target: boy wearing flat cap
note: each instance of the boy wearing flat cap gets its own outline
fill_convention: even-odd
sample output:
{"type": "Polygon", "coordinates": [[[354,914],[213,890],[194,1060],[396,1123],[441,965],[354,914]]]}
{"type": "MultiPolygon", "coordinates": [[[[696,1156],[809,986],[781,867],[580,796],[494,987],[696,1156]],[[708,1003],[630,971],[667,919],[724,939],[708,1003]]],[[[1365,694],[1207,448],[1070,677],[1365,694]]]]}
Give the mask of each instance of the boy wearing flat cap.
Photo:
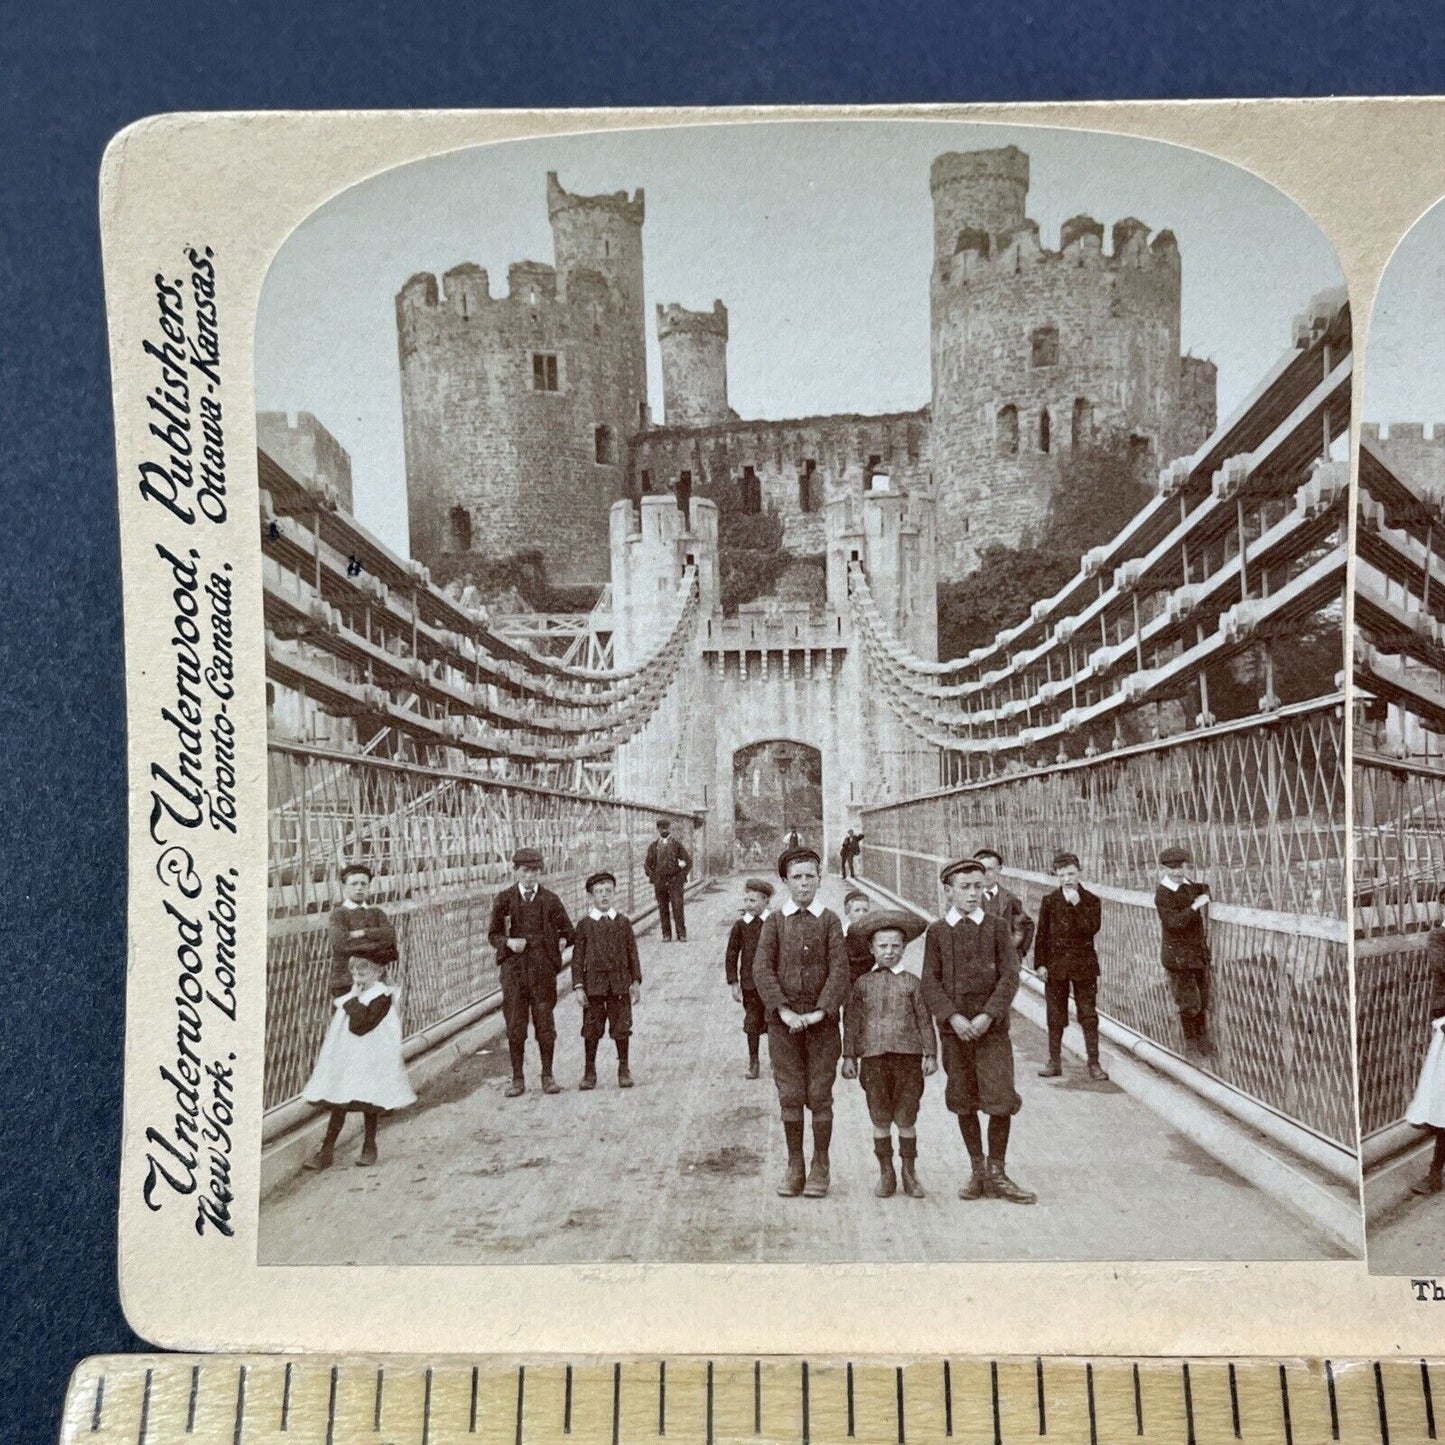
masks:
{"type": "Polygon", "coordinates": [[[948,864],[939,875],[951,903],[947,915],[931,924],[926,932],[922,982],[925,1001],[940,1027],[943,1066],[947,1074],[946,1107],[956,1115],[971,1165],[971,1178],[959,1191],[960,1199],[998,1198],[1021,1204],[1033,1204],[1038,1196],[1011,1181],[1004,1168],[1012,1118],[1022,1106],[1014,1085],[1014,1063],[1009,1031],[1011,1005],[1019,983],[1020,961],[1005,919],[984,910],[981,897],[986,882],[984,864],[971,858],[948,864]],[[987,1156],[978,1115],[987,1116],[987,1156]]]}
{"type": "Polygon", "coordinates": [[[757,1079],[760,1074],[760,1039],[766,1028],[765,1007],[757,990],[753,972],[753,960],[773,891],[773,884],[761,878],[748,878],[744,885],[743,912],[730,929],[725,956],[725,976],[735,1001],[744,1007],[744,1027],[748,1048],[747,1079],[757,1079]]]}
{"type": "Polygon", "coordinates": [[[629,1047],[632,1028],[632,1006],[640,1000],[641,971],[637,943],[630,918],[614,909],[615,876],[606,870],[592,874],[585,883],[592,906],[577,924],[571,966],[573,991],[583,1008],[582,1036],[585,1049],[584,1075],[579,1088],[590,1091],[596,1087],[596,1055],[604,1030],[609,1031],[617,1051],[619,1088],[633,1087],[629,1066],[629,1047]]]}
{"type": "Polygon", "coordinates": [[[897,1125],[903,1190],[911,1198],[926,1197],[916,1174],[916,1121],[926,1078],[937,1068],[937,1036],[918,978],[902,969],[905,946],[923,933],[925,925],[911,914],[898,910],[873,911],[852,925],[849,934],[867,938],[874,963],[870,970],[855,982],[846,1009],[842,1077],[860,1077],[868,1106],[880,1176],[874,1191],[876,1198],[892,1197],[899,1184],[893,1168],[892,1129],[897,1125]]]}
{"type": "Polygon", "coordinates": [[[1027,913],[1020,898],[1002,883],[1003,856],[992,847],[985,847],[976,851],[973,859],[983,865],[985,873],[981,902],[985,910],[1004,919],[1012,935],[1016,951],[1021,959],[1027,955],[1034,936],[1034,923],[1027,913]]]}
{"type": "Polygon", "coordinates": [[[848,991],[849,971],[841,925],[836,915],[816,900],[821,872],[820,854],[805,846],[787,849],[778,860],[778,873],[788,886],[789,898],[764,920],[753,962],[754,981],[766,1010],[771,1066],[779,1098],[788,1153],[787,1171],[777,1193],[785,1197],[824,1197],[830,1186],[829,1150],[832,1131],[832,1091],[841,1050],[838,1014],[848,991]],[[814,1152],[806,1177],[803,1147],[805,1110],[812,1113],[814,1152]]]}
{"type": "Polygon", "coordinates": [[[1069,995],[1072,988],[1080,1026],[1085,1039],[1089,1077],[1098,1083],[1109,1079],[1100,1062],[1097,993],[1100,970],[1094,940],[1101,927],[1102,913],[1100,899],[1081,885],[1081,862],[1073,853],[1061,852],[1054,857],[1052,867],[1058,886],[1042,898],[1034,947],[1034,967],[1045,983],[1049,1056],[1047,1064],[1038,1072],[1042,1078],[1062,1076],[1062,1038],[1068,1023],[1069,995]]]}
{"type": "Polygon", "coordinates": [[[342,866],[339,878],[343,898],[330,911],[328,918],[328,938],[331,950],[330,991],[333,998],[348,994],[353,987],[349,961],[354,957],[369,959],[383,969],[397,961],[399,955],[394,927],[383,910],[366,902],[374,874],[366,863],[353,862],[342,866]]]}
{"type": "Polygon", "coordinates": [[[1207,884],[1190,880],[1186,872],[1191,858],[1183,847],[1170,847],[1160,852],[1161,878],[1154,897],[1161,924],[1161,963],[1167,974],[1178,1012],[1187,1051],[1205,1054],[1213,1052],[1206,1035],[1210,958],[1206,921],[1210,897],[1207,884]]]}
{"type": "Polygon", "coordinates": [[[495,949],[502,984],[503,1006],[512,1076],[504,1096],[513,1098],[524,1093],[524,1060],[529,1018],[540,1054],[543,1092],[553,1095],[561,1091],[552,1074],[556,1033],[554,1012],[557,996],[557,977],[574,940],[574,930],[565,908],[558,896],[540,884],[544,858],[538,849],[523,846],[514,852],[515,881],[494,900],[489,927],[489,940],[495,949]]]}

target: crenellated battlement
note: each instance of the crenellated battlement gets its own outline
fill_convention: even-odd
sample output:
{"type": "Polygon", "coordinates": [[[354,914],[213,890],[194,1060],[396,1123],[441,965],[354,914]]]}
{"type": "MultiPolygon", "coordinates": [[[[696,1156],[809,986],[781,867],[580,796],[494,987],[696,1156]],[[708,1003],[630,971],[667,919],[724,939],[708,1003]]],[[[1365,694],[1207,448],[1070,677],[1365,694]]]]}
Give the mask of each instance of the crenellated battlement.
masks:
{"type": "Polygon", "coordinates": [[[1406,443],[1445,450],[1445,422],[1438,421],[1430,425],[1428,432],[1425,423],[1396,421],[1384,424],[1377,422],[1365,422],[1361,424],[1361,438],[1377,446],[1387,446],[1391,443],[1406,443]]]}
{"type": "Polygon", "coordinates": [[[711,311],[692,311],[676,303],[656,304],[657,331],[659,341],[675,335],[684,334],[714,336],[726,340],[729,334],[727,308],[720,299],[714,301],[711,311]]]}
{"type": "Polygon", "coordinates": [[[936,279],[945,286],[973,284],[1002,278],[1009,284],[1028,284],[1029,274],[1047,266],[1113,273],[1133,270],[1159,275],[1177,285],[1181,267],[1177,237],[1166,228],[1152,234],[1148,224],[1129,216],[1113,223],[1108,249],[1104,246],[1105,226],[1092,216],[1080,214],[1062,223],[1058,250],[1043,245],[1037,223],[1028,217],[1008,231],[990,233],[980,228],[966,227],[958,232],[952,253],[937,259],[936,279]]]}
{"type": "Polygon", "coordinates": [[[549,220],[554,220],[564,212],[589,211],[612,214],[632,225],[641,228],[645,218],[645,194],[642,188],[635,189],[630,199],[624,189],[609,194],[585,195],[566,191],[560,183],[557,172],[547,172],[547,204],[549,220]]]}

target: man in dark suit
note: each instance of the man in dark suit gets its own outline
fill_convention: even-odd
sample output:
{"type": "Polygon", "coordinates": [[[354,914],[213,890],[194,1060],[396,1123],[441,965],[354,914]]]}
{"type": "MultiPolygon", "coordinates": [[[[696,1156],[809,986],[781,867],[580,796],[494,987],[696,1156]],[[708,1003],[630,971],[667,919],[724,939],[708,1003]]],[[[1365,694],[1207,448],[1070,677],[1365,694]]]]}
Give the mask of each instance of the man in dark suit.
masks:
{"type": "Polygon", "coordinates": [[[684,907],[684,888],[692,863],[690,855],[680,841],[672,838],[669,819],[659,819],[656,824],[658,836],[649,847],[644,862],[645,872],[654,889],[658,908],[661,937],[665,941],[671,941],[675,930],[678,941],[687,941],[684,907]]]}
{"type": "Polygon", "coordinates": [[[978,849],[973,858],[983,865],[985,878],[981,901],[985,911],[1003,919],[1008,927],[1021,961],[1027,955],[1033,940],[1034,924],[1017,896],[1001,882],[1003,862],[1001,855],[992,847],[978,849]]]}
{"type": "Polygon", "coordinates": [[[554,1010],[557,998],[557,976],[570,954],[575,932],[561,899],[540,884],[544,860],[538,849],[523,847],[514,852],[515,881],[496,897],[490,918],[489,939],[496,952],[502,985],[503,1005],[512,1075],[504,1094],[509,1098],[524,1094],[524,1059],[529,1020],[541,1054],[542,1091],[553,1095],[561,1091],[552,1074],[556,1033],[554,1010]]]}
{"type": "Polygon", "coordinates": [[[1062,1076],[1062,1038],[1067,1026],[1071,988],[1086,1046],[1089,1078],[1107,1082],[1108,1075],[1100,1063],[1098,1014],[1096,1004],[1100,969],[1094,941],[1101,926],[1102,914],[1100,899],[1081,885],[1081,863],[1075,854],[1061,851],[1053,860],[1053,871],[1059,886],[1042,898],[1034,947],[1034,967],[1045,983],[1049,1056],[1046,1066],[1038,1071],[1042,1078],[1062,1076]]]}
{"type": "Polygon", "coordinates": [[[1207,884],[1189,880],[1186,873],[1190,860],[1186,849],[1171,846],[1160,853],[1161,877],[1154,900],[1161,924],[1161,963],[1169,978],[1187,1050],[1207,1055],[1213,1051],[1206,1033],[1211,961],[1206,921],[1210,898],[1207,884]]]}

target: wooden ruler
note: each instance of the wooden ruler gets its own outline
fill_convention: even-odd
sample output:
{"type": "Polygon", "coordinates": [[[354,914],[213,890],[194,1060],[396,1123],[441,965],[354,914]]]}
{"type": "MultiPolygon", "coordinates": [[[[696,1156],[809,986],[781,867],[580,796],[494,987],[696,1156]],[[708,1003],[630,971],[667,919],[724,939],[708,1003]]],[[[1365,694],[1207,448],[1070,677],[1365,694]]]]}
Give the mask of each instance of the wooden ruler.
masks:
{"type": "Polygon", "coordinates": [[[628,1445],[632,1442],[769,1442],[793,1445],[892,1445],[949,1440],[971,1445],[1050,1441],[1066,1445],[1223,1445],[1236,1441],[1283,1445],[1414,1445],[1445,1433],[1445,1362],[1405,1361],[1018,1359],[953,1358],[906,1363],[832,1360],[698,1358],[524,1362],[459,1358],[159,1355],[94,1357],[77,1368],[67,1395],[61,1445],[529,1445],[628,1445]]]}

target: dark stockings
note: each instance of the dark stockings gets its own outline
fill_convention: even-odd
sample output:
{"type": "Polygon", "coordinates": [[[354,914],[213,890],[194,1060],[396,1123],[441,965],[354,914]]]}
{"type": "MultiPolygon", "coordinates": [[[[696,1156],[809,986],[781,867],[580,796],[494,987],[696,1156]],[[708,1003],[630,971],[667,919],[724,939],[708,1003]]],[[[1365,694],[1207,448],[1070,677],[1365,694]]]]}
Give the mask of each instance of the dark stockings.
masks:
{"type": "MultiPolygon", "coordinates": [[[[984,1160],[984,1141],[978,1113],[966,1112],[958,1115],[959,1126],[970,1160],[975,1167],[981,1168],[984,1160]]],[[[1011,1128],[1011,1118],[1007,1116],[987,1116],[988,1156],[1001,1168],[1004,1164],[1011,1128]]]]}
{"type": "Polygon", "coordinates": [[[340,1107],[332,1107],[329,1112],[328,1124],[322,1147],[327,1151],[334,1149],[344,1126],[347,1111],[340,1107]]]}

